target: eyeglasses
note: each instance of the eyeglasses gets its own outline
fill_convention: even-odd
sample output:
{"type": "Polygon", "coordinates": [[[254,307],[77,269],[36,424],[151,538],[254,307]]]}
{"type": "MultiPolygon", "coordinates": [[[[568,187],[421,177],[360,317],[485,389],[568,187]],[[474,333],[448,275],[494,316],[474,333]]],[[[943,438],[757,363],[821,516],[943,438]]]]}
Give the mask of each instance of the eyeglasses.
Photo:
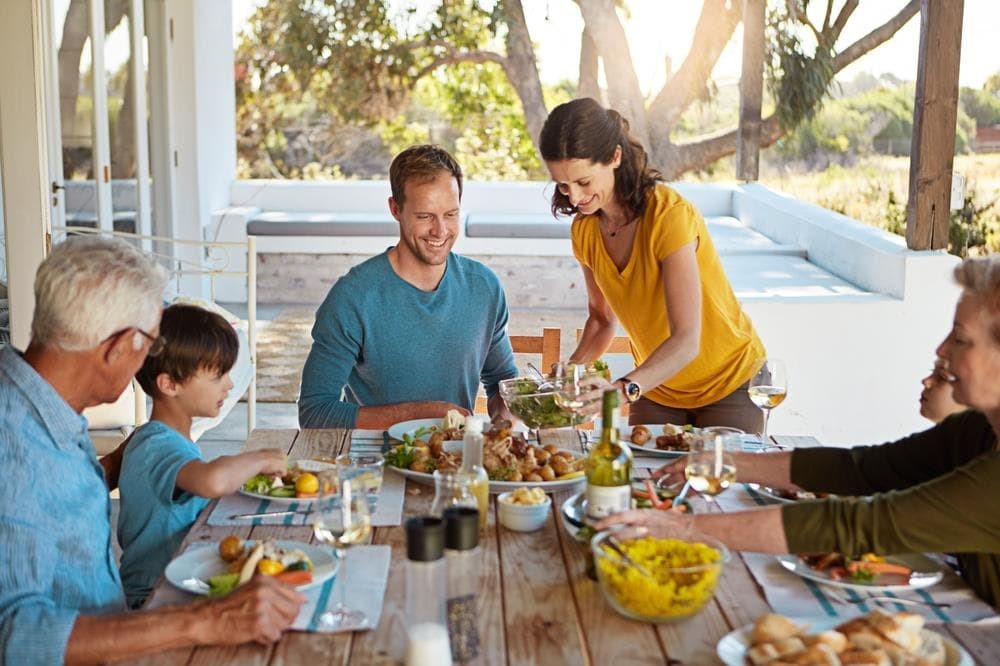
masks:
{"type": "Polygon", "coordinates": [[[110,340],[127,332],[133,330],[137,332],[150,341],[150,346],[147,352],[147,357],[156,357],[162,353],[166,345],[166,338],[159,336],[154,336],[138,327],[130,327],[116,332],[106,338],[105,341],[110,340]]]}

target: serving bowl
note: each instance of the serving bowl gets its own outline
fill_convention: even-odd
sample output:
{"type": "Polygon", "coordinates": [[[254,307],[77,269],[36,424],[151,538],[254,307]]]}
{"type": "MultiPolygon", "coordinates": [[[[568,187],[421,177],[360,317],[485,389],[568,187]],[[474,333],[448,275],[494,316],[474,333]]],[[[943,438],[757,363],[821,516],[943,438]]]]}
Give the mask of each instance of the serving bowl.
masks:
{"type": "Polygon", "coordinates": [[[524,532],[534,531],[541,528],[547,520],[551,511],[552,499],[546,494],[543,502],[535,504],[515,504],[510,501],[514,493],[512,491],[499,494],[497,501],[498,511],[500,524],[510,530],[524,532]]]}
{"type": "Polygon", "coordinates": [[[720,542],[708,536],[698,536],[689,542],[669,537],[666,528],[648,527],[629,527],[600,532],[593,537],[591,545],[600,588],[608,604],[621,615],[645,622],[663,623],[679,621],[697,614],[712,598],[724,565],[730,558],[729,550],[720,542]],[[648,575],[623,559],[613,548],[617,544],[635,562],[648,571],[648,575]]]}
{"type": "Polygon", "coordinates": [[[555,379],[550,382],[551,386],[539,389],[540,383],[531,378],[519,377],[499,381],[499,390],[511,413],[532,429],[543,429],[565,427],[591,422],[595,416],[577,414],[559,405],[555,396],[562,388],[565,382],[561,379],[555,379]]]}

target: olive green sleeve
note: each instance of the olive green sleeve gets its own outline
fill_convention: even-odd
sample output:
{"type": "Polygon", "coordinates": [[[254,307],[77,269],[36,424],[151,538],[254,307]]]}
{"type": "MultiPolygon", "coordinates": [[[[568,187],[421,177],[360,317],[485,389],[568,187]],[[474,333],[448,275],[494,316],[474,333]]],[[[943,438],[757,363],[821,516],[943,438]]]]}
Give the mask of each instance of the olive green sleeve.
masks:
{"type": "Polygon", "coordinates": [[[865,495],[907,488],[936,478],[968,462],[990,448],[995,440],[988,422],[981,413],[969,411],[951,417],[933,428],[887,444],[846,449],[830,447],[796,450],[791,456],[791,481],[800,487],[815,492],[825,492],[843,495],[865,495]]]}
{"type": "Polygon", "coordinates": [[[872,552],[878,554],[936,551],[974,553],[1000,553],[1000,513],[997,509],[997,494],[1000,487],[1000,452],[991,452],[980,456],[971,462],[944,475],[906,490],[878,494],[868,498],[833,499],[785,505],[782,511],[783,523],[790,552],[839,552],[850,555],[872,552]]]}

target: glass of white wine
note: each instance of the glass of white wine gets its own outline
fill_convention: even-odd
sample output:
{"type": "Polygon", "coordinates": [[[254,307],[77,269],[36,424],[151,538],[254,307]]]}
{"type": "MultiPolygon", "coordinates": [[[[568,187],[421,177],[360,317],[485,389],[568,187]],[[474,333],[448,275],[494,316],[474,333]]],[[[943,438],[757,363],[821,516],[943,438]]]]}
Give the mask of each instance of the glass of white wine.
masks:
{"type": "Polygon", "coordinates": [[[749,382],[748,393],[752,402],[763,411],[763,429],[761,435],[761,443],[763,448],[769,448],[768,425],[770,411],[783,402],[787,395],[787,379],[784,361],[767,357],[758,361],[757,370],[749,382]]]}
{"type": "Polygon", "coordinates": [[[350,546],[367,541],[371,531],[371,519],[368,500],[362,488],[355,492],[350,479],[340,479],[336,470],[320,474],[320,495],[314,507],[313,533],[317,540],[334,548],[339,564],[337,586],[339,590],[337,603],[334,609],[323,613],[319,619],[321,626],[330,629],[351,627],[355,628],[367,624],[367,616],[361,611],[346,605],[346,551],[350,546]]]}
{"type": "Polygon", "coordinates": [[[684,475],[694,490],[707,497],[713,497],[723,492],[736,480],[737,467],[732,453],[740,448],[741,442],[739,435],[708,433],[695,438],[691,443],[684,475]]]}

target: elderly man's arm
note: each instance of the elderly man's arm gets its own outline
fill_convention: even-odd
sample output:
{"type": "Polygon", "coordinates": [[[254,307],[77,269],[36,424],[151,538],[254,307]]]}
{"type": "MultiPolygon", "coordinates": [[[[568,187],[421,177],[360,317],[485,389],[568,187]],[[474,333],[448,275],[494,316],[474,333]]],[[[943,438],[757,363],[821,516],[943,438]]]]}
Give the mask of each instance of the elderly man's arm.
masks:
{"type": "Polygon", "coordinates": [[[132,658],[173,648],[204,645],[234,645],[249,642],[265,644],[276,641],[295,619],[305,598],[292,588],[267,577],[258,577],[222,600],[202,601],[185,606],[174,606],[156,610],[108,616],[79,616],[73,626],[64,654],[65,664],[90,664],[132,658]]]}

